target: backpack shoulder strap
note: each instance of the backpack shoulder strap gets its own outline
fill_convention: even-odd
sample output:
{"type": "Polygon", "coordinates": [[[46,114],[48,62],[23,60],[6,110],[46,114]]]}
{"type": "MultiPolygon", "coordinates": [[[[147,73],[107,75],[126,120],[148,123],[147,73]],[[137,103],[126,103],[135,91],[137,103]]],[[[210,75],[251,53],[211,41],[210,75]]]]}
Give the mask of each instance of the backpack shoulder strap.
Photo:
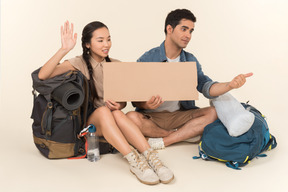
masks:
{"type": "Polygon", "coordinates": [[[84,122],[83,124],[83,128],[86,127],[87,113],[88,109],[89,95],[89,86],[87,78],[83,75],[83,81],[84,79],[83,84],[84,97],[83,108],[83,115],[84,119],[83,122],[84,122]]]}

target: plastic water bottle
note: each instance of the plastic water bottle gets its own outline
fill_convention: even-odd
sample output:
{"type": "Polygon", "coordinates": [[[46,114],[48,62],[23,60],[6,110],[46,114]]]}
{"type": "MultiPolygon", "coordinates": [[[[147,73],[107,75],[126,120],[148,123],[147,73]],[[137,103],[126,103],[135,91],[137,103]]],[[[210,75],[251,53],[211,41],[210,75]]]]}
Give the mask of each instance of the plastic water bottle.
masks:
{"type": "Polygon", "coordinates": [[[99,160],[100,158],[99,143],[99,139],[97,135],[96,134],[96,128],[95,126],[91,124],[88,130],[88,134],[86,135],[88,144],[87,157],[88,160],[92,162],[95,162],[99,160]]]}

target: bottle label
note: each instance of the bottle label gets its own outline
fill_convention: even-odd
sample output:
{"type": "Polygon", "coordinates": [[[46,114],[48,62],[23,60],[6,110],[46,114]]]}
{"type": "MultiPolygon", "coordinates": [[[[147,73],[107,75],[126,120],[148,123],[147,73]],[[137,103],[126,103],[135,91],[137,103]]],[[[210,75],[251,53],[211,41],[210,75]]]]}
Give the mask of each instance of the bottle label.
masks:
{"type": "Polygon", "coordinates": [[[100,155],[99,148],[94,149],[88,150],[87,157],[88,160],[94,162],[94,161],[98,161],[100,159],[100,155]]]}

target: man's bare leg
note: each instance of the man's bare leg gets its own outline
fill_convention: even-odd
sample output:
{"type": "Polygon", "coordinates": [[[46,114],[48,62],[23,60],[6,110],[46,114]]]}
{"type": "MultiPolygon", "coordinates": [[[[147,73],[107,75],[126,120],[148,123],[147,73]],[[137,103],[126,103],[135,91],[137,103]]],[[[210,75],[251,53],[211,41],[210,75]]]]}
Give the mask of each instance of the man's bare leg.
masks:
{"type": "Polygon", "coordinates": [[[168,146],[174,143],[180,142],[190,138],[195,137],[202,134],[204,130],[205,126],[213,122],[217,119],[217,116],[216,111],[214,107],[208,107],[206,108],[198,109],[194,111],[190,111],[192,112],[192,116],[193,118],[180,128],[176,131],[172,132],[169,136],[163,137],[163,141],[165,146],[168,146]]]}
{"type": "Polygon", "coordinates": [[[153,122],[142,114],[134,111],[131,111],[126,114],[139,128],[144,136],[149,137],[153,137],[157,138],[162,137],[166,137],[171,134],[175,130],[167,130],[163,129],[158,126],[153,122]]]}

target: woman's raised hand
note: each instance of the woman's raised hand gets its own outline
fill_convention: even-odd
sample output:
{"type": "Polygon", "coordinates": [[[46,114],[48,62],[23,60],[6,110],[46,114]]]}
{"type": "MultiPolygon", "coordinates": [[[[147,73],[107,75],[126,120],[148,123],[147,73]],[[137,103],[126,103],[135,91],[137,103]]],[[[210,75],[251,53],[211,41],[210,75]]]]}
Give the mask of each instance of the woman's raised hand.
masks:
{"type": "Polygon", "coordinates": [[[70,26],[69,21],[66,21],[62,27],[61,25],[61,37],[62,49],[68,52],[73,49],[76,44],[77,37],[77,33],[75,33],[73,34],[74,27],[72,22],[71,25],[71,29],[70,26]]]}

